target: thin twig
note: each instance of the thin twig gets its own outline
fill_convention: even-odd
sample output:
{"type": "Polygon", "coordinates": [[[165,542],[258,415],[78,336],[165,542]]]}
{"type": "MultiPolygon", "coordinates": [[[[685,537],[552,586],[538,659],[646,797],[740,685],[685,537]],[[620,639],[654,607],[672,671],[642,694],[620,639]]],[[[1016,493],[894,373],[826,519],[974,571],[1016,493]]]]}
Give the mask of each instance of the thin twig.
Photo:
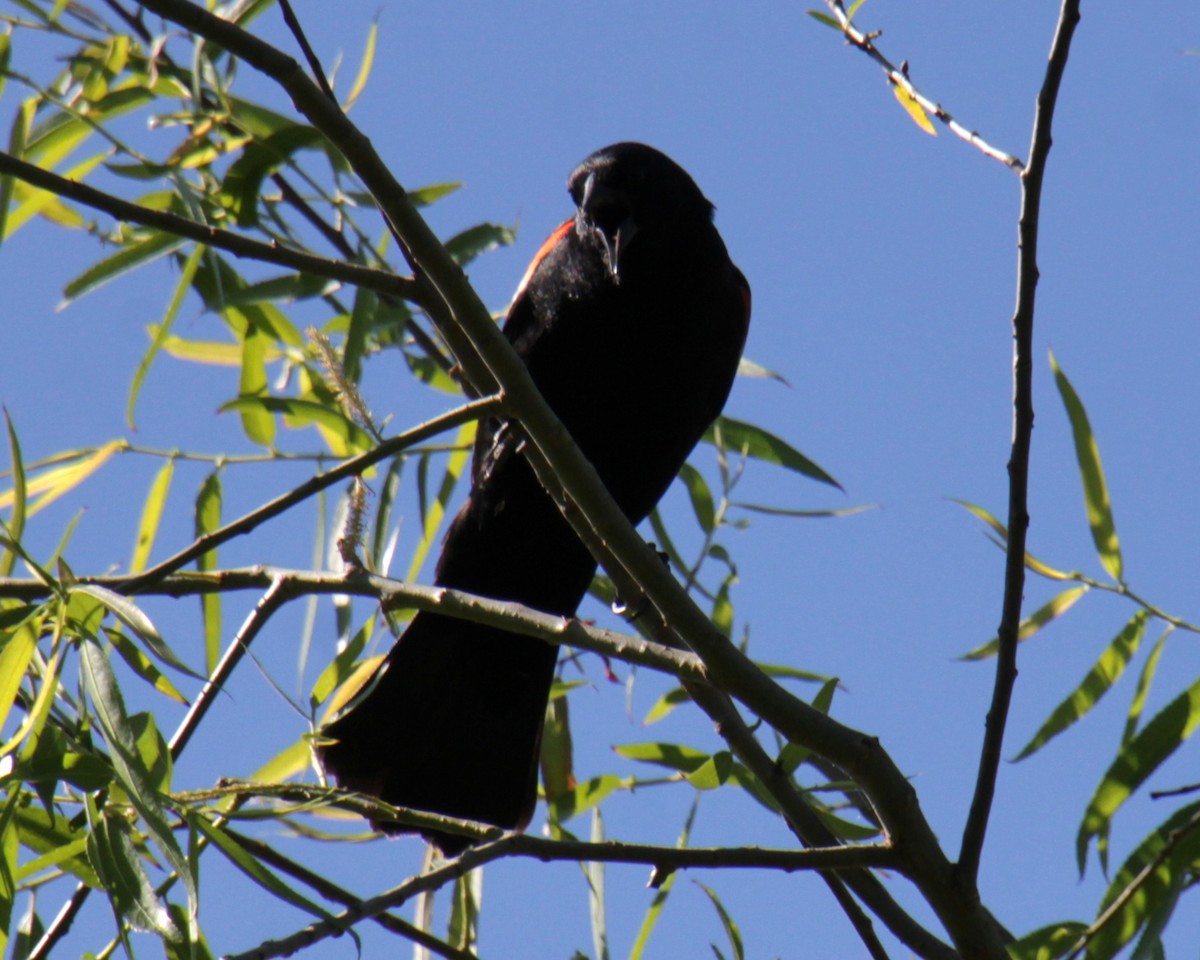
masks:
{"type": "Polygon", "coordinates": [[[68,932],[76,916],[88,899],[91,889],[87,884],[81,882],[77,886],[29,954],[27,960],[45,960],[56,945],[68,932]]]}
{"type": "Polygon", "coordinates": [[[1013,431],[1009,466],[1008,545],[993,699],[988,712],[975,789],[962,838],[958,869],[963,880],[975,886],[994,794],[1008,712],[1017,674],[1016,660],[1025,578],[1025,560],[1028,523],[1028,484],[1034,412],[1032,392],[1033,336],[1038,268],[1038,239],[1041,195],[1048,155],[1052,141],[1052,121],[1075,27],[1080,19],[1079,0],[1063,0],[1043,84],[1037,99],[1028,165],[1021,176],[1021,208],[1019,225],[1016,305],[1013,320],[1013,431]]]}
{"type": "Polygon", "coordinates": [[[169,741],[169,749],[172,760],[176,761],[246,652],[251,644],[270,618],[288,599],[285,593],[286,578],[275,577],[230,643],[220,661],[169,741]]]}
{"type": "Polygon", "coordinates": [[[928,113],[935,117],[950,129],[953,133],[991,158],[997,160],[1018,173],[1024,171],[1024,164],[1020,159],[991,145],[975,131],[967,129],[940,105],[921,93],[910,80],[906,63],[898,68],[879,50],[873,41],[879,33],[864,33],[852,24],[841,0],[825,0],[827,6],[850,44],[866,54],[882,67],[890,83],[901,88],[928,113]]]}
{"type": "Polygon", "coordinates": [[[199,538],[185,549],[134,578],[125,578],[118,591],[126,594],[142,592],[169,574],[176,572],[195,559],[234,537],[245,534],[322,490],[353,476],[357,476],[370,467],[424,440],[469,421],[493,414],[499,410],[500,402],[495,396],[467,403],[389,439],[372,449],[306,481],[297,487],[230,523],[199,538]]]}
{"type": "Polygon", "coordinates": [[[337,101],[324,71],[304,32],[302,27],[291,6],[289,0],[279,0],[282,14],[286,24],[301,48],[315,80],[322,90],[331,101],[337,101]]]}
{"type": "Polygon", "coordinates": [[[70,180],[0,151],[0,174],[6,174],[40,188],[108,214],[121,221],[136,223],[225,250],[237,256],[292,268],[300,272],[337,280],[420,303],[423,296],[419,285],[412,280],[379,270],[311,255],[272,243],[266,243],[164,211],[153,210],[121,199],[77,181],[70,180]]]}

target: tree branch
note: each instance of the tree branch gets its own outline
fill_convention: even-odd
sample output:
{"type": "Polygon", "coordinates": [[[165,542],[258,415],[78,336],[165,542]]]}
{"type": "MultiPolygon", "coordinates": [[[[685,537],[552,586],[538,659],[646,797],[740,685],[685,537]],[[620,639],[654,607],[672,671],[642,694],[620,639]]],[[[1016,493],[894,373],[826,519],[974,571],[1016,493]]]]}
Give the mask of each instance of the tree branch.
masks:
{"type": "Polygon", "coordinates": [[[1016,304],[1013,320],[1013,428],[1009,470],[1008,536],[999,641],[992,702],[988,712],[975,789],[964,830],[959,858],[959,871],[964,880],[975,886],[999,767],[1006,722],[1017,673],[1016,658],[1024,588],[1028,514],[1028,481],[1034,413],[1032,394],[1032,340],[1039,273],[1037,259],[1041,193],[1052,136],[1052,121],[1075,27],[1080,20],[1080,0],[1063,0],[1043,84],[1037,99],[1028,166],[1021,175],[1021,210],[1019,223],[1016,304]]]}
{"type": "Polygon", "coordinates": [[[880,32],[864,33],[852,24],[841,0],[826,0],[826,4],[849,44],[862,51],[882,67],[889,83],[902,89],[928,113],[933,115],[956,135],[988,156],[1002,163],[1018,173],[1024,171],[1024,165],[1020,159],[991,145],[975,131],[967,129],[939,104],[933,101],[919,91],[909,78],[907,60],[898,68],[882,53],[874,43],[880,32]]]}
{"type": "Polygon", "coordinates": [[[354,476],[410,447],[459,425],[497,413],[501,405],[498,397],[490,397],[467,403],[389,439],[372,449],[306,481],[291,491],[261,506],[232,522],[199,538],[182,551],[135,577],[118,580],[113,589],[128,594],[143,592],[169,575],[178,571],[192,561],[227,541],[250,532],[263,523],[277,516],[326,488],[354,476]]]}
{"type": "Polygon", "coordinates": [[[272,243],[267,243],[168,212],[155,210],[126,201],[80,182],[67,179],[0,151],[0,174],[9,175],[35,186],[105,213],[121,221],[136,223],[227,251],[240,258],[247,258],[291,268],[301,272],[344,282],[421,304],[424,295],[419,282],[371,268],[315,256],[272,243]]]}

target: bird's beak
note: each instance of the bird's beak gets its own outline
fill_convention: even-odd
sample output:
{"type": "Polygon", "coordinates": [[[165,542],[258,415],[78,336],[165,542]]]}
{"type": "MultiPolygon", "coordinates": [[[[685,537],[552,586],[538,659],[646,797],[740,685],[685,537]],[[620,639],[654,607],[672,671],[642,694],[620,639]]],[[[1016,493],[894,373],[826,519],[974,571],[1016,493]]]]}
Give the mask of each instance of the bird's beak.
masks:
{"type": "Polygon", "coordinates": [[[593,232],[599,237],[604,248],[607,265],[615,283],[620,283],[621,258],[639,230],[624,192],[597,183],[593,172],[587,178],[579,208],[578,227],[580,233],[593,232]]]}

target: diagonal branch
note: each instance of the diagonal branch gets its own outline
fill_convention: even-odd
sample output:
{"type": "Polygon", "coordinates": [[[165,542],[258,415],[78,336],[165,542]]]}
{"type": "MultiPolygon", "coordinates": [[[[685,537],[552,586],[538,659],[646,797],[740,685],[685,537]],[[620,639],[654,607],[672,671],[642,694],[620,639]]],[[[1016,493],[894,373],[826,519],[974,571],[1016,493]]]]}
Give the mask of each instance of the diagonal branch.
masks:
{"type": "Polygon", "coordinates": [[[906,61],[898,68],[879,50],[873,41],[879,36],[879,32],[865,33],[854,26],[845,10],[842,0],[825,0],[827,6],[849,44],[862,51],[882,67],[890,84],[901,89],[914,101],[949,128],[953,133],[988,156],[1002,163],[1019,174],[1024,170],[1024,164],[1020,159],[991,145],[975,131],[966,128],[938,103],[925,96],[910,80],[906,61]]]}
{"type": "Polygon", "coordinates": [[[136,577],[122,580],[116,589],[127,594],[143,592],[169,575],[178,571],[193,560],[231,539],[250,532],[266,521],[280,515],[304,500],[333,485],[354,476],[412,446],[464,423],[496,413],[501,405],[498,398],[490,397],[470,402],[388,439],[374,448],[306,481],[297,487],[230,523],[197,539],[190,546],[136,577]]]}
{"type": "Polygon", "coordinates": [[[1080,19],[1080,0],[1063,0],[1043,84],[1037,99],[1028,167],[1021,175],[1021,208],[1018,232],[1017,302],[1013,319],[1013,430],[1009,470],[1008,538],[1001,622],[998,631],[999,644],[992,702],[989,709],[974,794],[964,830],[959,859],[959,874],[973,885],[976,879],[994,794],[1006,722],[1017,673],[1016,660],[1024,585],[1028,514],[1028,481],[1034,413],[1032,395],[1032,342],[1038,269],[1037,260],[1041,194],[1052,137],[1050,129],[1075,27],[1080,19]]]}
{"type": "Polygon", "coordinates": [[[0,151],[0,174],[9,175],[42,189],[100,211],[122,221],[136,223],[227,251],[237,256],[288,267],[304,273],[325,277],[399,297],[420,304],[424,297],[421,285],[412,280],[379,270],[311,255],[273,243],[267,243],[168,212],[155,210],[118,198],[80,182],[65,178],[0,151]]]}

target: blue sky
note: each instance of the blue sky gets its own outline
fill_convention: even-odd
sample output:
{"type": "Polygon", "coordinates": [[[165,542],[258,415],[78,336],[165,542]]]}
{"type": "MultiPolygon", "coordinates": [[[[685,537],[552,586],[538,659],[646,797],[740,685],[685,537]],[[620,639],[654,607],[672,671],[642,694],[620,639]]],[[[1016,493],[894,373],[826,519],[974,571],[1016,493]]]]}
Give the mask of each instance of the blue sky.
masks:
{"type": "MultiPolygon", "coordinates": [[[[999,619],[1002,557],[952,497],[1004,512],[1018,183],[1012,172],[949,135],[923,134],[898,107],[877,67],[806,15],[803,3],[347,3],[297,5],[324,64],[345,58],[338,90],[349,88],[372,16],[382,24],[374,76],[351,114],[406,186],[461,179],[466,187],[429,211],[444,236],[484,219],[519,225],[518,242],[473,264],[470,275],[487,303],[501,310],[545,234],[572,211],[563,183],[573,164],[597,147],[622,138],[649,141],[685,165],[717,207],[717,225],[755,292],[748,354],[791,382],[739,380],[726,412],[782,435],[841,480],[846,496],[778,471],[752,467],[738,492],[743,499],[808,510],[878,503],[881,509],[837,521],[755,518],[746,531],[725,536],[742,574],[733,599],[755,656],[842,678],[834,715],[880,738],[917,788],[926,814],[950,851],[958,848],[991,686],[991,667],[953,659],[993,635],[999,619]]],[[[1166,611],[1196,621],[1200,523],[1192,504],[1199,467],[1200,314],[1200,56],[1200,6],[1178,1],[1137,16],[1127,7],[1086,3],[1059,105],[1044,201],[1037,327],[1030,549],[1051,564],[1100,576],[1086,524],[1069,432],[1045,359],[1051,347],[1087,405],[1102,453],[1131,585],[1166,611]]],[[[96,255],[89,241],[35,223],[0,252],[6,290],[0,392],[31,458],[123,435],[126,387],[172,289],[166,272],[145,272],[56,313],[61,287],[96,255]]],[[[1094,859],[1081,885],[1074,864],[1074,833],[1121,732],[1132,675],[1086,724],[1029,761],[1004,765],[980,878],[985,901],[1018,933],[1062,917],[1088,920],[1104,886],[1094,859]]],[[[1056,11],[1052,3],[952,4],[874,0],[858,16],[922,89],[995,145],[1024,157],[1056,11]]],[[[564,956],[590,948],[585,887],[577,868],[513,863],[487,868],[481,956],[564,956]]],[[[857,956],[862,947],[814,878],[707,874],[743,927],[749,957],[857,956]]],[[[1014,755],[1134,611],[1116,598],[1091,596],[1023,648],[1006,755],[1014,755]]],[[[300,733],[300,724],[248,667],[175,775],[178,787],[201,787],[222,773],[247,774],[300,733]]],[[[139,410],[138,443],[244,450],[236,422],[213,412],[236,388],[235,378],[162,358],[149,376],[139,410]]],[[[32,536],[47,550],[76,508],[88,507],[75,538],[74,569],[99,572],[127,562],[138,506],[157,464],[128,456],[111,465],[71,501],[45,511],[32,536]]],[[[598,680],[574,699],[581,775],[613,767],[609,746],[650,736],[718,749],[707,724],[675,715],[650,732],[627,719],[624,693],[598,680]]],[[[207,926],[214,950],[236,951],[301,924],[229,876],[212,882],[207,926]]],[[[388,887],[414,869],[420,846],[413,840],[305,853],[364,894],[388,887]]],[[[676,886],[648,956],[691,955],[722,935],[710,905],[686,875],[676,886]]],[[[615,799],[605,809],[611,835],[673,843],[691,796],[683,789],[615,799]]],[[[742,797],[705,795],[694,840],[788,844],[787,832],[750,812],[742,797]]],[[[223,562],[309,565],[312,511],[225,551],[223,562]]],[[[649,898],[642,869],[609,869],[612,955],[625,955],[649,898]]],[[[381,363],[366,376],[370,404],[400,427],[439,408],[381,363]]],[[[1149,709],[1163,706],[1200,671],[1195,643],[1179,635],[1168,646],[1149,709]]],[[[285,489],[304,472],[277,466],[226,483],[228,517],[285,489]]],[[[182,469],[159,551],[185,544],[192,528],[189,495],[204,473],[182,469]]],[[[1118,858],[1166,813],[1142,797],[1117,819],[1112,845],[1118,858]]],[[[273,623],[262,654],[283,675],[293,678],[298,611],[273,623]]],[[[1150,785],[1164,788],[1197,781],[1194,746],[1186,746],[1150,785]]],[[[181,650],[198,641],[190,612],[156,608],[181,650]]],[[[95,950],[107,918],[95,902],[71,942],[95,950]]],[[[215,338],[219,323],[192,304],[180,316],[185,335],[215,338]]],[[[1200,932],[1196,914],[1178,916],[1168,947],[1193,949],[1200,932]]],[[[632,716],[639,719],[663,688],[644,676],[634,690],[632,716]]],[[[1034,578],[1027,587],[1027,611],[1049,599],[1056,587],[1034,578]]],[[[17,45],[13,65],[31,72],[46,61],[17,45]]],[[[273,12],[258,23],[268,37],[287,43],[273,12]]],[[[0,105],[5,130],[18,100],[11,85],[0,105]]],[[[352,956],[352,944],[338,941],[313,956],[352,956]]],[[[255,82],[248,86],[283,109],[282,96],[255,82]]],[[[677,488],[669,508],[679,517],[687,504],[677,488]]]]}

